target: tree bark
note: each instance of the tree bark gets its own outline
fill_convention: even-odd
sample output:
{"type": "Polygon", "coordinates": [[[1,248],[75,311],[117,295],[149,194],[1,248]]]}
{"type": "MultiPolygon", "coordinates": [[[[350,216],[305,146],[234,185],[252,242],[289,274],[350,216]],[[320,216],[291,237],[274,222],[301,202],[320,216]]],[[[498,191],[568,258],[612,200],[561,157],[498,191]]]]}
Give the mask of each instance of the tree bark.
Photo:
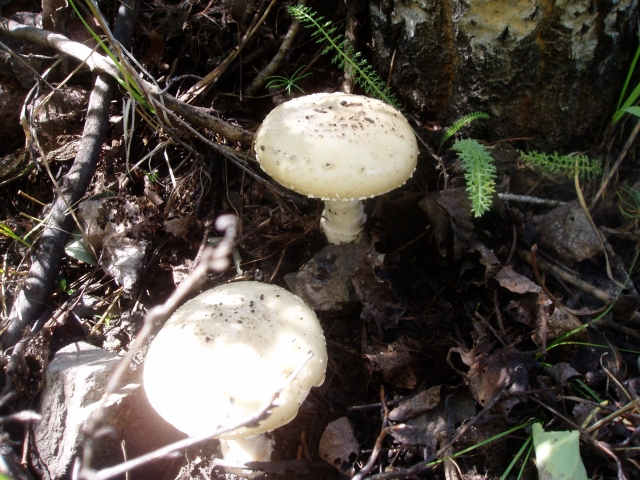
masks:
{"type": "Polygon", "coordinates": [[[488,122],[474,122],[471,133],[486,140],[514,137],[536,137],[532,145],[542,148],[561,148],[596,135],[603,124],[610,119],[635,48],[633,33],[637,16],[637,0],[451,0],[372,0],[370,4],[375,63],[382,76],[388,74],[393,52],[397,54],[392,78],[400,97],[422,113],[425,120],[437,119],[446,127],[465,114],[480,110],[492,115],[488,122]]]}

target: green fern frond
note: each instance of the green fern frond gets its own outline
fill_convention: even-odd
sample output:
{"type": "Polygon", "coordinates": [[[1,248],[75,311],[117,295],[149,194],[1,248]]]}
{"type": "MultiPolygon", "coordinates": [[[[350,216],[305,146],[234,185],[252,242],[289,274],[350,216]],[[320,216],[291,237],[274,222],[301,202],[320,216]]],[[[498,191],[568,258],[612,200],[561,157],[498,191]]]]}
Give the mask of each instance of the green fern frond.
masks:
{"type": "Polygon", "coordinates": [[[477,218],[483,215],[491,206],[495,189],[496,169],[493,159],[486,148],[475,140],[467,139],[465,140],[457,140],[452,147],[458,154],[460,160],[465,171],[465,177],[467,184],[467,189],[472,205],[472,211],[477,218]]]}
{"type": "Polygon", "coordinates": [[[328,42],[321,54],[334,53],[332,63],[337,64],[340,69],[345,70],[349,69],[353,72],[355,83],[364,89],[366,94],[383,101],[400,110],[400,106],[398,100],[371,65],[362,57],[360,52],[355,52],[351,46],[347,46],[346,41],[341,34],[336,33],[336,27],[307,6],[288,6],[287,9],[292,16],[307,28],[313,28],[312,37],[317,37],[317,43],[328,42]]]}
{"type": "Polygon", "coordinates": [[[461,128],[478,119],[489,119],[489,115],[485,113],[480,111],[476,111],[464,116],[453,123],[446,131],[441,140],[440,144],[441,146],[450,138],[458,132],[461,128]]]}
{"type": "Polygon", "coordinates": [[[527,153],[518,150],[523,161],[539,167],[546,173],[552,175],[561,174],[567,177],[573,177],[576,166],[576,161],[580,177],[585,178],[589,180],[602,174],[602,167],[601,162],[583,155],[572,156],[560,155],[556,152],[552,154],[539,153],[536,151],[531,151],[527,153]]]}

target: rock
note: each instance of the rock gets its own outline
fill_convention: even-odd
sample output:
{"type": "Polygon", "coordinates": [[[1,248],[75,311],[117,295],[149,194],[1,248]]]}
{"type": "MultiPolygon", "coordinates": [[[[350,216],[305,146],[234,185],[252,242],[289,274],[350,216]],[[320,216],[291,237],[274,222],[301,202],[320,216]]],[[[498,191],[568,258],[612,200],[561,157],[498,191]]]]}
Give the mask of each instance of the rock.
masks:
{"type": "Polygon", "coordinates": [[[366,251],[366,247],[362,245],[350,244],[340,244],[338,245],[329,245],[316,254],[300,271],[285,275],[284,279],[291,291],[303,299],[314,311],[331,313],[335,314],[344,313],[353,307],[357,300],[354,291],[351,278],[358,268],[366,251]]]}
{"type": "MultiPolygon", "coordinates": [[[[107,382],[121,358],[117,355],[84,343],[74,343],[57,352],[47,371],[45,388],[42,394],[40,408],[42,419],[35,429],[35,443],[42,461],[47,466],[52,479],[68,478],[75,460],[81,450],[81,434],[91,414],[96,410],[107,382]]],[[[121,387],[107,402],[100,426],[110,428],[110,433],[97,440],[94,446],[94,459],[91,467],[98,469],[123,463],[123,444],[128,460],[185,437],[183,434],[164,421],[149,404],[141,383],[141,371],[130,369],[121,381],[121,387]]],[[[173,460],[165,459],[147,465],[140,470],[131,472],[131,479],[155,479],[174,478],[181,466],[173,460]]]]}
{"type": "Polygon", "coordinates": [[[617,100],[633,54],[630,47],[637,18],[637,1],[627,0],[594,4],[591,0],[560,1],[551,3],[527,0],[485,0],[442,2],[431,0],[371,0],[369,9],[373,42],[374,65],[383,79],[392,71],[392,89],[425,118],[436,118],[446,127],[464,115],[479,110],[491,115],[490,121],[475,121],[464,133],[487,140],[535,135],[534,143],[558,149],[589,133],[597,133],[604,118],[608,118],[617,100]]]}

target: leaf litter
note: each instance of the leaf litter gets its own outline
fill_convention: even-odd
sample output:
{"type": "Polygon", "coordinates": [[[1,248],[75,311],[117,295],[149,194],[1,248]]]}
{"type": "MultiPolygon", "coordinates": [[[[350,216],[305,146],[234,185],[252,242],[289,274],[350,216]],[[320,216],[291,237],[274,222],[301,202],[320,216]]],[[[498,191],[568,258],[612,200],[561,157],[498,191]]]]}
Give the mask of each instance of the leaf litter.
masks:
{"type": "MultiPolygon", "coordinates": [[[[234,212],[242,222],[237,244],[243,274],[234,269],[208,277],[202,288],[245,277],[286,286],[288,275],[298,275],[306,288],[335,280],[340,269],[339,294],[323,291],[321,315],[330,354],[327,382],[307,399],[298,418],[275,433],[281,451],[269,475],[282,478],[335,478],[356,475],[372,456],[383,429],[390,428],[375,457],[377,473],[397,473],[396,479],[422,463],[477,445],[475,452],[455,458],[464,474],[498,479],[531,433],[530,427],[486,444],[481,443],[533,418],[558,431],[577,431],[587,470],[614,479],[620,467],[637,474],[637,401],[640,389],[638,324],[640,300],[633,284],[638,278],[632,267],[638,239],[636,228],[616,208],[591,212],[609,231],[606,239],[631,282],[622,293],[607,273],[601,241],[578,203],[572,202],[554,208],[499,202],[483,219],[474,220],[465,187],[438,189],[439,173],[424,154],[414,180],[374,205],[365,240],[338,269],[331,252],[315,257],[326,244],[318,229],[319,204],[279,193],[211,151],[186,130],[159,155],[150,155],[144,171],[158,173],[153,182],[139,170],[129,171],[131,157],[119,142],[123,128],[119,107],[114,105],[113,142],[105,144],[92,192],[114,189],[114,197],[84,200],[77,208],[87,238],[106,277],[74,257],[66,259],[62,270],[75,288],[57,290],[52,297],[52,316],[16,365],[5,355],[5,381],[19,387],[11,408],[24,408],[39,392],[49,356],[46,345],[57,349],[97,328],[103,335],[90,337],[106,348],[106,338],[121,338],[114,348],[127,349],[139,326],[135,310],[161,303],[178,282],[179,272],[189,272],[205,241],[218,235],[209,225],[219,213],[234,212]],[[113,322],[96,325],[104,305],[76,315],[71,307],[86,289],[110,299],[119,286],[124,287],[113,322]],[[531,246],[537,245],[537,261],[531,258],[531,246]]],[[[143,20],[134,50],[154,76],[168,74],[182,51],[177,73],[199,70],[195,59],[205,55],[213,67],[225,58],[235,41],[228,28],[249,21],[234,1],[210,7],[155,1],[143,20]]],[[[35,123],[46,151],[56,150],[76,141],[88,84],[65,88],[41,108],[35,123]]],[[[51,181],[37,169],[1,194],[7,205],[3,216],[24,236],[47,211],[16,192],[21,188],[46,205],[51,199],[51,181]]],[[[211,95],[217,114],[249,129],[256,127],[273,104],[268,98],[238,102],[235,98],[211,95]]],[[[26,248],[2,236],[4,311],[11,302],[25,269],[26,248]]],[[[531,172],[498,164],[499,175],[508,176],[513,193],[543,196],[557,188],[559,200],[571,199],[576,192],[543,178],[532,188],[531,172]]],[[[211,446],[188,451],[173,478],[224,478],[224,468],[213,463],[211,446]]],[[[304,79],[305,92],[328,90],[340,73],[322,56],[315,67],[319,74],[304,79]]],[[[165,138],[145,128],[134,129],[133,157],[142,158],[165,138]]],[[[282,27],[268,21],[250,48],[265,52],[282,27]]],[[[219,82],[220,91],[235,91],[235,75],[244,71],[238,61],[219,82]]],[[[311,64],[311,47],[300,47],[288,61],[292,67],[311,64]]],[[[60,151],[50,165],[60,175],[65,175],[67,157],[60,151]]],[[[250,159],[250,151],[209,131],[223,144],[250,159]]],[[[531,473],[533,466],[521,458],[518,465],[531,473]]],[[[187,90],[187,83],[173,86],[175,92],[187,90]]],[[[25,155],[16,150],[1,157],[25,155]]],[[[260,172],[249,160],[249,170],[260,172]]]]}

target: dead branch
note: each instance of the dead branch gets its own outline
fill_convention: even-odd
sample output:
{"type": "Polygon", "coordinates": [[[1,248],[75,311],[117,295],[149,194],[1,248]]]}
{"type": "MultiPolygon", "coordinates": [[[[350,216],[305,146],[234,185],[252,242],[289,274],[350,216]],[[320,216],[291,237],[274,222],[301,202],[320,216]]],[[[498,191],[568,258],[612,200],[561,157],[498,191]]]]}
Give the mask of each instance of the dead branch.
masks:
{"type": "MultiPolygon", "coordinates": [[[[68,207],[74,205],[83,197],[91,181],[97,165],[108,123],[109,107],[115,89],[114,80],[104,73],[97,77],[89,100],[82,138],[78,153],[71,168],[65,177],[62,189],[62,195],[58,195],[52,206],[49,222],[42,235],[24,286],[17,296],[10,314],[9,325],[2,338],[3,348],[14,346],[22,337],[26,328],[33,324],[43,310],[54,287],[64,253],[64,247],[74,223],[68,207]]],[[[0,19],[0,30],[6,33],[17,32],[25,38],[33,38],[42,41],[66,53],[72,51],[94,66],[107,69],[109,75],[115,74],[107,61],[98,59],[89,48],[71,41],[63,36],[29,27],[25,27],[10,20],[0,19]]],[[[128,45],[132,36],[139,3],[137,0],[125,0],[119,8],[115,32],[119,39],[128,45]]]]}
{"type": "MultiPolygon", "coordinates": [[[[33,27],[29,27],[8,19],[0,17],[0,32],[5,33],[15,38],[44,46],[55,48],[64,53],[87,65],[92,71],[109,75],[115,78],[120,78],[120,71],[112,60],[93,51],[80,43],[70,40],[64,36],[33,27]]],[[[240,142],[246,145],[250,145],[253,139],[253,133],[207,114],[204,110],[185,103],[166,93],[160,94],[160,90],[154,85],[144,82],[143,87],[151,93],[158,95],[165,105],[186,120],[198,126],[207,128],[221,135],[229,140],[240,142]]]]}
{"type": "Polygon", "coordinates": [[[79,60],[87,65],[92,71],[96,71],[104,73],[114,77],[119,77],[119,71],[116,65],[111,60],[96,53],[88,47],[80,43],[72,41],[63,35],[32,27],[26,26],[12,20],[0,17],[0,32],[29,43],[48,46],[79,60]]]}

